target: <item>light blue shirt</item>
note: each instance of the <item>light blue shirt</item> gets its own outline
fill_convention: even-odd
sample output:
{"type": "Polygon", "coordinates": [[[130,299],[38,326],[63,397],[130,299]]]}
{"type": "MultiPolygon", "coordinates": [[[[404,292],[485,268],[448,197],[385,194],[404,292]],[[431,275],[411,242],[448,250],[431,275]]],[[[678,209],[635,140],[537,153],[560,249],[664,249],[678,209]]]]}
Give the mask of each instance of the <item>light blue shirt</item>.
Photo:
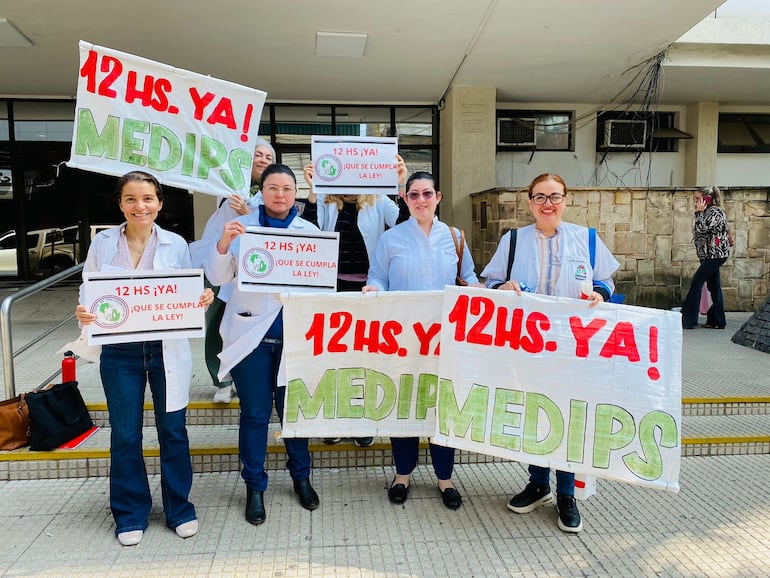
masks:
{"type": "MultiPolygon", "coordinates": [[[[441,290],[447,285],[455,285],[458,259],[454,243],[448,226],[434,217],[433,224],[429,235],[425,235],[414,216],[408,220],[385,232],[378,242],[374,257],[370,261],[367,284],[375,286],[384,291],[410,291],[441,290]]],[[[470,284],[478,282],[474,269],[473,261],[466,241],[464,249],[461,271],[461,277],[470,284]]]]}

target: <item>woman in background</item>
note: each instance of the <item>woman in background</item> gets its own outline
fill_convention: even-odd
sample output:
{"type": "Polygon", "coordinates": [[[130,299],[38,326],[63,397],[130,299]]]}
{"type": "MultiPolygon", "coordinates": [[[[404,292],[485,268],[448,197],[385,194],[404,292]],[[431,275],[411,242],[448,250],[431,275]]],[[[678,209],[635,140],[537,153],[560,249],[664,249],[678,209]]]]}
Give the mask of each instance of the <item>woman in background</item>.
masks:
{"type": "MultiPolygon", "coordinates": [[[[317,195],[312,191],[313,166],[311,162],[304,167],[303,173],[310,190],[302,217],[316,225],[322,230],[339,233],[339,246],[337,292],[361,291],[366,283],[370,261],[375,251],[376,246],[386,227],[392,227],[396,225],[399,214],[398,206],[388,196],[371,194],[355,195],[317,195]]],[[[399,188],[403,187],[407,176],[407,169],[402,156],[396,155],[397,169],[399,177],[399,188]]],[[[367,447],[373,444],[373,437],[354,438],[354,443],[360,447],[367,447]]],[[[324,443],[333,444],[340,442],[342,438],[323,438],[324,443]]]]}
{"type": "Polygon", "coordinates": [[[695,219],[693,229],[693,239],[700,264],[694,275],[682,308],[682,324],[685,329],[697,328],[700,301],[702,289],[705,282],[712,298],[712,304],[707,313],[707,321],[702,327],[712,329],[724,329],[726,325],[723,296],[721,288],[720,269],[729,256],[732,240],[729,232],[726,214],[722,207],[723,203],[722,194],[718,187],[713,186],[695,192],[695,219]]]}
{"type": "MultiPolygon", "coordinates": [[[[218,240],[225,223],[240,216],[244,216],[255,210],[262,201],[260,190],[261,179],[265,168],[274,163],[276,156],[273,147],[263,138],[257,136],[251,171],[251,186],[248,198],[234,194],[218,199],[218,207],[208,220],[200,240],[191,244],[191,251],[193,255],[193,266],[200,267],[213,246],[218,240]]],[[[214,288],[216,299],[206,313],[206,332],[204,347],[206,366],[216,390],[213,397],[213,403],[230,403],[236,392],[229,377],[218,379],[219,361],[218,356],[222,349],[222,339],[220,333],[220,326],[226,302],[233,288],[227,286],[214,288]]]]}

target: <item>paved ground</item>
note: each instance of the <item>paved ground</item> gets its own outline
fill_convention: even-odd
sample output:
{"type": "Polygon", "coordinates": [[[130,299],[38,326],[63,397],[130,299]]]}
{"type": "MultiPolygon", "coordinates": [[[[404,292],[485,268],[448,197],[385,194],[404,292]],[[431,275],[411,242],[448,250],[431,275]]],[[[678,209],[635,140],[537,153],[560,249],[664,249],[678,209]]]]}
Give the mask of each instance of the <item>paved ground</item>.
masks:
{"type": "MultiPolygon", "coordinates": [[[[412,492],[404,507],[389,504],[384,490],[392,475],[391,468],[315,469],[312,479],[321,496],[322,506],[312,514],[302,509],[291,492],[291,481],[285,472],[273,472],[267,498],[268,522],[254,528],[244,521],[245,492],[236,472],[196,475],[192,491],[202,529],[197,536],[184,541],[163,526],[162,514],[156,505],[145,539],[135,548],[120,547],[113,536],[113,524],[107,506],[107,478],[8,482],[0,483],[0,572],[7,576],[156,576],[387,577],[596,576],[767,576],[770,572],[770,534],[767,530],[770,502],[766,482],[770,467],[770,455],[684,458],[681,476],[682,491],[677,495],[601,481],[599,493],[581,504],[585,528],[579,535],[566,535],[557,529],[555,510],[550,506],[522,516],[508,511],[504,505],[514,491],[525,483],[524,469],[513,462],[458,466],[454,477],[466,503],[457,512],[443,508],[429,470],[421,465],[415,473],[412,492]]],[[[156,504],[161,503],[157,477],[152,476],[156,504]]]]}
{"type": "MultiPolygon", "coordinates": [[[[6,576],[130,576],[400,577],[583,576],[770,576],[770,494],[766,489],[770,470],[770,455],[683,458],[679,494],[671,494],[601,480],[598,494],[581,504],[585,528],[579,535],[566,535],[557,529],[555,510],[550,506],[522,516],[509,512],[504,504],[526,482],[525,468],[515,463],[489,463],[457,466],[454,478],[466,503],[455,513],[442,507],[431,469],[421,465],[415,472],[410,498],[402,508],[389,504],[385,490],[393,475],[392,468],[314,469],[312,480],[321,497],[321,507],[311,514],[301,508],[291,490],[291,480],[284,471],[272,472],[267,498],[268,521],[257,528],[244,521],[245,489],[236,472],[196,474],[192,492],[201,526],[199,535],[184,541],[163,526],[158,476],[150,476],[156,503],[150,526],[140,546],[123,548],[114,540],[106,478],[0,482],[0,574],[6,576]]],[[[749,314],[730,314],[728,331],[697,330],[684,332],[683,391],[684,397],[769,396],[770,355],[731,344],[729,336],[749,314]]],[[[62,289],[18,310],[13,319],[24,319],[15,342],[21,346],[33,325],[45,326],[69,313],[74,305],[74,291],[62,289]]],[[[52,351],[74,334],[71,328],[30,350],[33,360],[17,371],[26,391],[32,370],[45,374],[59,365],[52,351]]],[[[208,400],[212,392],[199,359],[195,371],[194,397],[208,400]]],[[[92,401],[99,396],[90,367],[79,367],[79,376],[92,401]]]]}

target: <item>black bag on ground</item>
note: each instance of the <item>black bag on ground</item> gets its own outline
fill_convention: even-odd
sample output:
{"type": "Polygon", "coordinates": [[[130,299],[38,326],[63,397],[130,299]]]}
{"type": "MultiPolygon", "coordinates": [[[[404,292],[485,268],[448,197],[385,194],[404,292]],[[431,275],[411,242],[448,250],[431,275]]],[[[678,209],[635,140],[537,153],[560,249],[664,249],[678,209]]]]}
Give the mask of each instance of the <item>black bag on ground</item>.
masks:
{"type": "Polygon", "coordinates": [[[26,395],[26,400],[29,410],[30,432],[30,450],[45,451],[54,449],[84,433],[94,426],[79,389],[77,380],[54,385],[50,388],[33,392],[26,395]]]}

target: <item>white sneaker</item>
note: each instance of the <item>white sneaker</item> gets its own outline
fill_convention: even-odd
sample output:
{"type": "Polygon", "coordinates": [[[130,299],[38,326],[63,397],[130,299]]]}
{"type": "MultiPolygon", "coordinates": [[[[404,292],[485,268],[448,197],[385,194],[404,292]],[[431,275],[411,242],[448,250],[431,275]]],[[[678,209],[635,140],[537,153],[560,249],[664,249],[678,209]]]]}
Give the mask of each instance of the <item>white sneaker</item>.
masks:
{"type": "Polygon", "coordinates": [[[188,538],[194,536],[198,531],[199,524],[197,519],[195,519],[181,524],[175,528],[176,534],[182,538],[188,538]]]}
{"type": "Polygon", "coordinates": [[[218,388],[213,397],[213,403],[230,403],[232,400],[234,386],[233,385],[218,388]]]}
{"type": "Polygon", "coordinates": [[[117,534],[117,538],[120,544],[124,546],[133,546],[138,544],[142,540],[143,534],[143,530],[135,530],[133,531],[122,532],[117,534]]]}

